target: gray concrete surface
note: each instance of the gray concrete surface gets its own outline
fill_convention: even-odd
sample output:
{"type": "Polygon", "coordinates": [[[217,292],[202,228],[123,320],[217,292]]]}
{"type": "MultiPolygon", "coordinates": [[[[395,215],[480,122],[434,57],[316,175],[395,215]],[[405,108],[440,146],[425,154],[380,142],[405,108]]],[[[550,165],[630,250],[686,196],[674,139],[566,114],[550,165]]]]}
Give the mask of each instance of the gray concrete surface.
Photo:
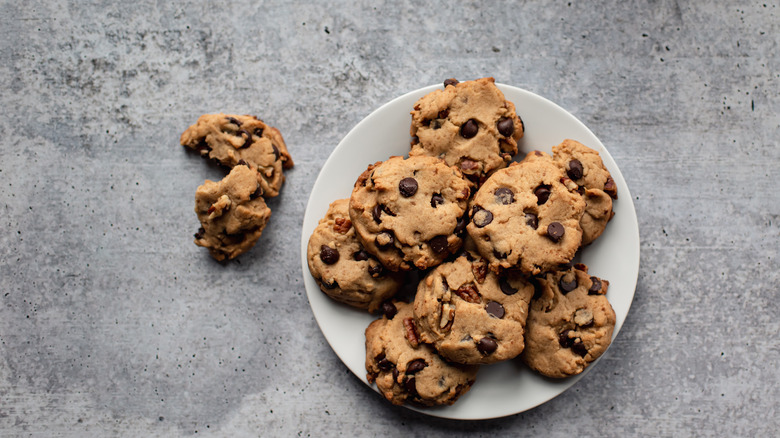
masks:
{"type": "Polygon", "coordinates": [[[435,2],[98,2],[0,2],[0,379],[0,436],[378,436],[530,435],[547,436],[773,436],[780,427],[780,309],[777,298],[780,287],[780,195],[775,182],[780,170],[778,80],[779,3],[722,1],[513,2],[442,4],[435,2]],[[636,296],[626,324],[605,360],[567,393],[537,408],[508,418],[474,422],[447,422],[388,405],[352,375],[329,348],[313,319],[302,284],[299,254],[300,226],[310,190],[324,160],[351,127],[378,106],[403,93],[451,77],[470,79],[488,75],[542,95],[570,110],[600,137],[620,166],[632,192],[640,224],[642,260],[636,296]],[[256,114],[282,130],[296,162],[280,197],[269,202],[274,216],[259,245],[237,261],[220,266],[190,240],[198,225],[192,211],[194,190],[205,178],[220,179],[222,172],[179,147],[178,135],[201,114],[218,111],[256,114]]]}

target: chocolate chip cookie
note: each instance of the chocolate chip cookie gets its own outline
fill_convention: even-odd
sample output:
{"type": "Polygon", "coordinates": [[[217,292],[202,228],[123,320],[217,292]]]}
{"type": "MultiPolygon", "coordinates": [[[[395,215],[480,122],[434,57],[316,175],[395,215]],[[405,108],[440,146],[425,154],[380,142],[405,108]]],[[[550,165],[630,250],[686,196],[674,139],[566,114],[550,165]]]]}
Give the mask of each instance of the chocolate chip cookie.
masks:
{"type": "Polygon", "coordinates": [[[384,266],[394,271],[416,268],[423,269],[437,265],[460,248],[462,241],[460,236],[465,226],[465,213],[470,192],[469,185],[458,170],[448,166],[438,158],[423,156],[406,158],[396,157],[372,165],[358,178],[350,199],[350,217],[359,239],[367,251],[375,255],[384,266]]]}
{"type": "Polygon", "coordinates": [[[514,104],[506,100],[503,94],[496,86],[493,77],[463,82],[452,79],[445,81],[444,89],[434,91],[418,100],[414,106],[410,131],[412,138],[411,156],[422,155],[440,157],[449,165],[458,167],[466,177],[478,185],[495,170],[506,167],[518,150],[517,142],[524,134],[524,124],[516,113],[514,104]]]}
{"type": "Polygon", "coordinates": [[[577,186],[586,203],[585,211],[580,223],[583,230],[582,246],[587,245],[600,236],[614,214],[612,206],[612,199],[617,199],[617,187],[609,172],[604,165],[598,152],[576,141],[568,139],[552,148],[554,160],[577,186]]]}
{"type": "Polygon", "coordinates": [[[340,199],[330,204],[329,209],[309,238],[307,256],[309,269],[323,292],[335,300],[371,312],[377,311],[382,303],[394,295],[402,286],[403,276],[385,269],[377,259],[365,250],[358,240],[348,212],[349,199],[340,199]]]}
{"type": "Polygon", "coordinates": [[[488,270],[486,261],[476,252],[464,251],[456,260],[437,266],[420,282],[414,302],[414,308],[421,339],[435,346],[440,355],[453,362],[468,364],[489,364],[513,358],[520,354],[524,347],[524,332],[529,304],[535,288],[517,272],[508,270],[499,275],[488,270]]]}
{"type": "Polygon", "coordinates": [[[394,304],[397,311],[372,322],[366,330],[366,362],[367,378],[370,383],[376,382],[377,387],[387,400],[396,405],[409,401],[427,406],[452,404],[462,395],[469,390],[475,379],[478,367],[473,366],[453,364],[442,359],[430,345],[421,343],[414,320],[412,305],[397,300],[394,304]]]}
{"type": "Polygon", "coordinates": [[[202,226],[195,235],[195,244],[207,248],[216,260],[232,259],[252,248],[259,238],[269,219],[271,212],[260,195],[262,191],[256,177],[256,173],[246,165],[236,165],[224,179],[218,182],[206,180],[204,184],[198,187],[195,196],[195,211],[202,226]]]}
{"type": "Polygon", "coordinates": [[[293,162],[281,134],[278,129],[269,126],[254,116],[242,115],[210,114],[201,116],[195,124],[191,126],[181,135],[180,142],[183,146],[196,150],[205,158],[210,158],[222,165],[230,168],[243,163],[254,171],[264,197],[277,196],[284,181],[283,169],[293,168],[293,162]]]}
{"type": "Polygon", "coordinates": [[[602,355],[610,344],[616,321],[615,313],[605,295],[609,284],[607,280],[588,275],[586,265],[578,264],[568,270],[550,273],[539,280],[541,294],[532,301],[526,328],[525,349],[521,356],[524,362],[533,369],[548,377],[561,378],[581,373],[588,365],[602,355]]]}
{"type": "Polygon", "coordinates": [[[574,256],[581,243],[582,231],[579,223],[586,204],[576,191],[576,187],[563,173],[548,154],[536,150],[528,154],[524,160],[497,171],[483,184],[471,201],[471,221],[467,227],[468,233],[475,242],[480,253],[488,260],[491,270],[517,267],[525,273],[534,275],[555,269],[561,264],[569,262],[574,256]]]}

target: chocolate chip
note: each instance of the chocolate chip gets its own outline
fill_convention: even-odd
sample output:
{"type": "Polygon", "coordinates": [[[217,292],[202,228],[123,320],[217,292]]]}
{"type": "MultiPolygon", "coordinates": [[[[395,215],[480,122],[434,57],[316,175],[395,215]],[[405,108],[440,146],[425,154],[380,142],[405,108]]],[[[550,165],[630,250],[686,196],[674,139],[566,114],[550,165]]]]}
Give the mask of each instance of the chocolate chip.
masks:
{"type": "Polygon", "coordinates": [[[331,289],[331,290],[336,288],[339,287],[338,283],[335,281],[331,282],[333,283],[328,283],[324,281],[322,281],[322,285],[327,289],[331,289]]]}
{"type": "Polygon", "coordinates": [[[436,193],[432,195],[431,200],[431,206],[434,208],[444,203],[444,199],[442,195],[437,193],[436,193]]]}
{"type": "Polygon", "coordinates": [[[566,280],[566,274],[559,279],[558,285],[564,295],[574,290],[578,285],[576,275],[571,275],[572,280],[566,280]]]}
{"type": "Polygon", "coordinates": [[[240,121],[233,117],[227,117],[228,122],[236,125],[240,127],[242,124],[240,121]]]}
{"type": "Polygon", "coordinates": [[[537,205],[541,205],[547,202],[551,193],[549,185],[539,185],[534,191],[535,196],[538,198],[537,205]]]}
{"type": "Polygon", "coordinates": [[[508,205],[514,203],[514,192],[508,188],[503,187],[495,190],[494,195],[495,195],[496,201],[504,205],[508,205]]]}
{"type": "Polygon", "coordinates": [[[280,158],[280,154],[279,150],[276,145],[274,145],[272,144],[273,151],[275,156],[275,161],[278,161],[280,158]]]}
{"type": "Polygon", "coordinates": [[[395,367],[393,367],[392,374],[394,383],[398,381],[399,373],[398,369],[395,367]]]}
{"type": "Polygon", "coordinates": [[[353,259],[356,261],[364,261],[369,259],[370,257],[369,253],[364,250],[360,250],[354,253],[353,254],[353,259]]]}
{"type": "Polygon", "coordinates": [[[563,225],[558,222],[553,222],[548,225],[547,231],[547,235],[552,241],[557,243],[564,236],[565,232],[563,225]]]}
{"type": "Polygon", "coordinates": [[[377,261],[376,264],[371,264],[368,269],[369,274],[374,278],[382,276],[384,273],[384,267],[380,264],[377,261]]]}
{"type": "Polygon", "coordinates": [[[504,259],[506,258],[508,254],[507,253],[503,253],[496,250],[493,250],[493,255],[498,259],[504,259]]]}
{"type": "Polygon", "coordinates": [[[532,279],[532,283],[534,287],[534,294],[533,299],[537,299],[541,297],[543,292],[543,289],[541,285],[538,281],[532,279]]]}
{"type": "Polygon", "coordinates": [[[570,347],[573,352],[583,357],[587,355],[587,350],[584,344],[580,340],[576,340],[576,341],[572,343],[571,347],[570,347]]]}
{"type": "Polygon", "coordinates": [[[388,248],[393,245],[394,241],[393,233],[386,231],[381,233],[376,237],[375,242],[378,247],[383,250],[388,248]]]}
{"type": "Polygon", "coordinates": [[[253,139],[251,134],[247,131],[243,129],[239,129],[237,133],[238,135],[244,139],[244,144],[240,147],[245,148],[243,147],[248,147],[253,143],[253,139]]]}
{"type": "Polygon", "coordinates": [[[264,132],[263,128],[255,128],[253,132],[255,133],[253,134],[259,137],[262,137],[264,132]]]}
{"type": "Polygon", "coordinates": [[[434,253],[439,254],[446,251],[448,248],[448,242],[446,236],[441,235],[433,238],[429,241],[429,244],[434,253]]]}
{"type": "Polygon", "coordinates": [[[201,239],[204,237],[205,233],[205,229],[202,227],[201,226],[195,234],[194,233],[194,238],[197,239],[201,239]]]}
{"type": "Polygon", "coordinates": [[[464,214],[461,218],[458,219],[455,230],[453,231],[457,234],[461,234],[465,230],[469,220],[468,218],[468,214],[464,214]]]}
{"type": "Polygon", "coordinates": [[[320,257],[323,262],[329,265],[335,264],[339,259],[339,255],[338,251],[326,245],[322,245],[321,248],[320,257]]]}
{"type": "Polygon", "coordinates": [[[571,330],[565,330],[560,333],[558,338],[559,344],[561,347],[566,348],[570,348],[574,341],[575,340],[570,337],[569,336],[569,332],[570,334],[571,330]]]}
{"type": "Polygon", "coordinates": [[[456,79],[452,78],[448,79],[447,78],[444,82],[444,86],[445,88],[450,85],[454,86],[458,84],[460,82],[456,79]]]}
{"type": "Polygon", "coordinates": [[[408,177],[401,180],[399,184],[399,190],[402,196],[407,197],[407,198],[412,196],[416,193],[418,189],[418,183],[414,178],[408,177]]]}
{"type": "Polygon", "coordinates": [[[392,370],[395,366],[392,362],[391,362],[383,355],[381,355],[381,359],[377,358],[377,367],[381,370],[387,372],[392,370]]]}
{"type": "Polygon", "coordinates": [[[501,118],[497,123],[497,128],[500,134],[506,137],[511,137],[514,132],[514,123],[512,119],[508,118],[501,118]]]}
{"type": "Polygon", "coordinates": [[[604,192],[605,192],[610,195],[613,199],[617,199],[618,198],[617,191],[617,186],[615,182],[611,176],[609,176],[605,184],[604,188],[604,192]]]}
{"type": "Polygon", "coordinates": [[[489,337],[484,337],[478,341],[477,346],[478,351],[484,355],[488,355],[494,352],[497,348],[497,342],[493,339],[489,337]]]}
{"type": "Polygon", "coordinates": [[[449,114],[449,109],[446,109],[439,111],[438,116],[439,119],[443,119],[447,117],[449,114]]]}
{"type": "Polygon", "coordinates": [[[506,295],[512,295],[519,291],[518,290],[511,286],[506,278],[500,278],[499,281],[499,285],[502,292],[506,295]]]}
{"type": "Polygon", "coordinates": [[[595,295],[600,294],[602,286],[602,283],[600,279],[594,276],[591,276],[590,279],[593,282],[588,290],[588,294],[591,295],[595,295]]]}
{"type": "Polygon", "coordinates": [[[406,370],[406,374],[414,374],[422,370],[427,366],[426,362],[422,359],[416,359],[408,363],[406,370]]]}
{"type": "Polygon", "coordinates": [[[538,229],[538,217],[536,214],[532,213],[526,213],[525,216],[527,225],[528,225],[534,229],[538,229]]]}
{"type": "Polygon", "coordinates": [[[486,226],[492,222],[493,216],[491,212],[482,208],[476,205],[474,208],[472,222],[479,228],[486,226]]]}
{"type": "Polygon", "coordinates": [[[392,320],[393,318],[397,313],[397,309],[395,305],[391,302],[387,301],[383,303],[382,304],[381,309],[383,314],[388,320],[392,320]]]}
{"type": "Polygon", "coordinates": [[[256,190],[250,195],[250,199],[255,199],[261,196],[263,193],[262,187],[258,184],[256,190]]]}
{"type": "Polygon", "coordinates": [[[577,180],[583,177],[583,166],[580,161],[576,159],[572,159],[569,163],[569,168],[567,171],[567,175],[573,180],[577,180]]]}
{"type": "Polygon", "coordinates": [[[462,125],[460,131],[460,135],[464,138],[468,139],[472,138],[477,135],[479,128],[478,123],[473,119],[469,119],[466,123],[462,125]]]}
{"type": "Polygon", "coordinates": [[[378,204],[373,207],[372,211],[372,215],[376,223],[381,223],[381,214],[383,210],[383,206],[379,204],[378,204]]]}
{"type": "Polygon", "coordinates": [[[416,394],[416,385],[415,378],[412,377],[405,380],[404,386],[407,392],[411,394],[416,394]]]}
{"type": "Polygon", "coordinates": [[[490,315],[495,317],[501,319],[505,316],[505,310],[503,306],[499,303],[494,301],[490,301],[486,306],[486,312],[490,315]]]}

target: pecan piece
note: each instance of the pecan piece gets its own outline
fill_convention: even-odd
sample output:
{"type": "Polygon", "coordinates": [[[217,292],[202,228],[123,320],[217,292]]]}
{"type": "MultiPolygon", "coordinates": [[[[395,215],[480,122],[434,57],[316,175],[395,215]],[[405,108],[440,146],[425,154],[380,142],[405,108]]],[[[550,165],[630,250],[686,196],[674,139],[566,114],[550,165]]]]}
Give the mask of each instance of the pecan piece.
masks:
{"type": "Polygon", "coordinates": [[[455,310],[455,306],[450,303],[443,303],[441,307],[441,312],[440,329],[446,331],[450,330],[453,322],[455,310]]]}
{"type": "Polygon", "coordinates": [[[487,262],[481,257],[476,260],[472,262],[472,272],[477,283],[482,284],[485,280],[487,273],[487,262]]]}
{"type": "Polygon", "coordinates": [[[420,342],[419,338],[414,321],[412,317],[403,319],[403,323],[405,330],[405,334],[408,341],[413,348],[417,348],[420,342]]]}
{"type": "Polygon", "coordinates": [[[455,290],[455,294],[465,301],[472,303],[480,303],[481,299],[480,295],[476,287],[473,283],[468,283],[455,290]]]}
{"type": "Polygon", "coordinates": [[[335,231],[341,234],[345,234],[348,232],[352,225],[351,221],[349,219],[341,218],[336,218],[335,223],[333,227],[334,231],[335,231]]]}

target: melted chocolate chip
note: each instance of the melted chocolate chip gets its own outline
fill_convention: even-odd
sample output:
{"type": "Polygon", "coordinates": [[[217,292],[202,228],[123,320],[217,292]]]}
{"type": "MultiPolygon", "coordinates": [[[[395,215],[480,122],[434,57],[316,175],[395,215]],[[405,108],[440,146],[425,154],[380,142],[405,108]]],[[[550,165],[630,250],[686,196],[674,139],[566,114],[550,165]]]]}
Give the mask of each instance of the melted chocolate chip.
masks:
{"type": "Polygon", "coordinates": [[[444,85],[445,89],[446,87],[451,85],[453,86],[458,84],[459,82],[458,80],[453,78],[449,78],[444,81],[444,85]]]}
{"type": "Polygon", "coordinates": [[[195,234],[194,233],[194,238],[197,239],[201,239],[204,237],[205,233],[205,229],[202,227],[201,226],[195,234]]]}
{"type": "Polygon", "coordinates": [[[320,255],[321,260],[326,264],[331,265],[336,263],[339,259],[339,254],[337,250],[330,247],[326,245],[322,245],[320,255]]]}
{"type": "Polygon", "coordinates": [[[567,282],[566,278],[566,274],[559,279],[558,285],[561,291],[564,295],[574,290],[578,285],[576,275],[572,275],[572,280],[567,282]]]}
{"type": "Polygon", "coordinates": [[[364,261],[369,259],[370,257],[369,253],[364,250],[360,250],[354,253],[353,254],[353,259],[356,261],[364,261]]]}
{"type": "Polygon", "coordinates": [[[564,235],[565,231],[563,225],[558,222],[553,222],[548,225],[547,232],[547,236],[554,242],[559,242],[564,235]]]}
{"type": "Polygon", "coordinates": [[[569,163],[569,168],[567,171],[567,175],[573,180],[577,180],[583,177],[583,166],[580,161],[576,159],[572,159],[569,163]]]}
{"type": "Polygon", "coordinates": [[[414,377],[412,377],[405,380],[404,386],[407,392],[411,394],[415,394],[417,393],[416,388],[416,382],[414,377]]]}
{"type": "Polygon", "coordinates": [[[518,290],[511,286],[506,278],[500,278],[499,281],[499,285],[502,292],[506,295],[512,295],[519,291],[518,290]]]}
{"type": "Polygon", "coordinates": [[[278,161],[280,158],[280,154],[279,150],[276,145],[273,145],[272,143],[272,147],[275,157],[275,161],[278,161]]]}
{"type": "Polygon", "coordinates": [[[587,350],[585,346],[581,341],[577,340],[577,341],[573,342],[570,348],[575,353],[583,357],[587,355],[587,350]]]}
{"type": "Polygon", "coordinates": [[[418,183],[414,178],[408,177],[401,180],[399,184],[399,190],[402,196],[407,197],[407,198],[412,196],[416,193],[418,189],[418,183]]]}
{"type": "Polygon", "coordinates": [[[484,337],[478,341],[477,346],[478,351],[484,355],[488,355],[494,352],[497,348],[497,342],[493,339],[489,337],[484,337]]]}
{"type": "Polygon", "coordinates": [[[255,128],[253,132],[255,136],[261,137],[263,136],[263,132],[264,132],[263,128],[255,128]]]}
{"type": "Polygon", "coordinates": [[[381,223],[381,216],[382,212],[388,213],[388,211],[384,205],[378,204],[373,207],[372,211],[372,215],[376,223],[381,223]]]}
{"type": "Polygon", "coordinates": [[[377,367],[381,370],[387,372],[392,370],[395,366],[392,362],[391,362],[383,355],[381,355],[381,359],[377,358],[377,367]]]}
{"type": "Polygon", "coordinates": [[[564,330],[564,331],[560,333],[558,338],[559,344],[561,347],[566,348],[570,348],[573,343],[574,339],[570,338],[569,336],[570,330],[564,330]]]}
{"type": "Polygon", "coordinates": [[[551,193],[550,189],[551,187],[547,185],[539,185],[534,191],[535,196],[538,198],[537,205],[542,205],[547,202],[551,193]]]}
{"type": "Polygon", "coordinates": [[[422,370],[427,366],[426,362],[422,359],[416,359],[408,363],[406,370],[406,374],[414,374],[422,370]]]}
{"type": "Polygon", "coordinates": [[[479,127],[478,123],[473,119],[469,119],[467,122],[462,125],[460,131],[460,135],[464,138],[469,139],[474,137],[478,134],[479,127]]]}
{"type": "Polygon", "coordinates": [[[489,211],[482,208],[478,206],[475,206],[474,209],[472,222],[479,228],[486,226],[493,221],[493,214],[489,211]]]}
{"type": "Polygon", "coordinates": [[[591,276],[590,279],[593,282],[588,290],[588,294],[591,295],[596,295],[600,293],[602,287],[602,283],[600,279],[594,276],[591,276]]]}
{"type": "Polygon", "coordinates": [[[498,259],[504,259],[506,258],[508,254],[507,253],[503,253],[496,250],[493,250],[493,255],[498,259]]]}
{"type": "Polygon", "coordinates": [[[494,194],[497,202],[504,205],[508,205],[514,203],[514,192],[508,188],[503,187],[495,190],[494,194]]]}
{"type": "Polygon", "coordinates": [[[434,208],[444,203],[444,199],[442,195],[437,193],[436,193],[432,195],[431,200],[431,206],[434,208]]]}
{"type": "Polygon", "coordinates": [[[488,314],[497,318],[502,319],[505,314],[505,310],[503,306],[499,303],[494,301],[490,301],[486,306],[485,309],[488,314]]]}
{"type": "Polygon", "coordinates": [[[322,281],[322,285],[327,289],[331,289],[331,290],[336,288],[339,287],[338,283],[335,281],[331,282],[333,283],[328,283],[324,281],[322,281]]]}
{"type": "Polygon", "coordinates": [[[465,214],[460,218],[458,219],[455,230],[453,231],[457,234],[459,234],[464,232],[468,223],[468,216],[469,215],[465,214]]]}
{"type": "Polygon", "coordinates": [[[240,121],[233,117],[228,117],[226,118],[228,122],[236,125],[240,127],[242,124],[240,121]]]}
{"type": "Polygon", "coordinates": [[[378,247],[383,250],[388,248],[393,245],[394,241],[393,233],[386,231],[381,233],[376,237],[375,242],[378,247]]]}
{"type": "Polygon", "coordinates": [[[250,195],[250,199],[255,199],[261,196],[263,193],[262,187],[258,184],[256,190],[250,195]]]}
{"type": "Polygon", "coordinates": [[[511,137],[514,132],[514,123],[512,119],[508,118],[501,118],[497,123],[497,128],[500,134],[506,137],[511,137]]]}
{"type": "Polygon", "coordinates": [[[441,235],[433,238],[429,241],[429,245],[434,252],[435,253],[439,254],[446,251],[448,248],[448,242],[446,236],[441,235]]]}
{"type": "Polygon", "coordinates": [[[538,229],[538,217],[536,214],[532,213],[526,213],[525,216],[527,225],[534,229],[538,229]]]}
{"type": "Polygon", "coordinates": [[[369,266],[368,271],[371,276],[375,278],[378,277],[382,276],[384,273],[384,268],[381,264],[377,263],[378,264],[373,264],[369,266]]]}
{"type": "Polygon", "coordinates": [[[383,303],[382,302],[381,310],[383,314],[388,320],[392,320],[393,318],[397,313],[397,309],[395,305],[391,302],[387,301],[383,303]]]}

